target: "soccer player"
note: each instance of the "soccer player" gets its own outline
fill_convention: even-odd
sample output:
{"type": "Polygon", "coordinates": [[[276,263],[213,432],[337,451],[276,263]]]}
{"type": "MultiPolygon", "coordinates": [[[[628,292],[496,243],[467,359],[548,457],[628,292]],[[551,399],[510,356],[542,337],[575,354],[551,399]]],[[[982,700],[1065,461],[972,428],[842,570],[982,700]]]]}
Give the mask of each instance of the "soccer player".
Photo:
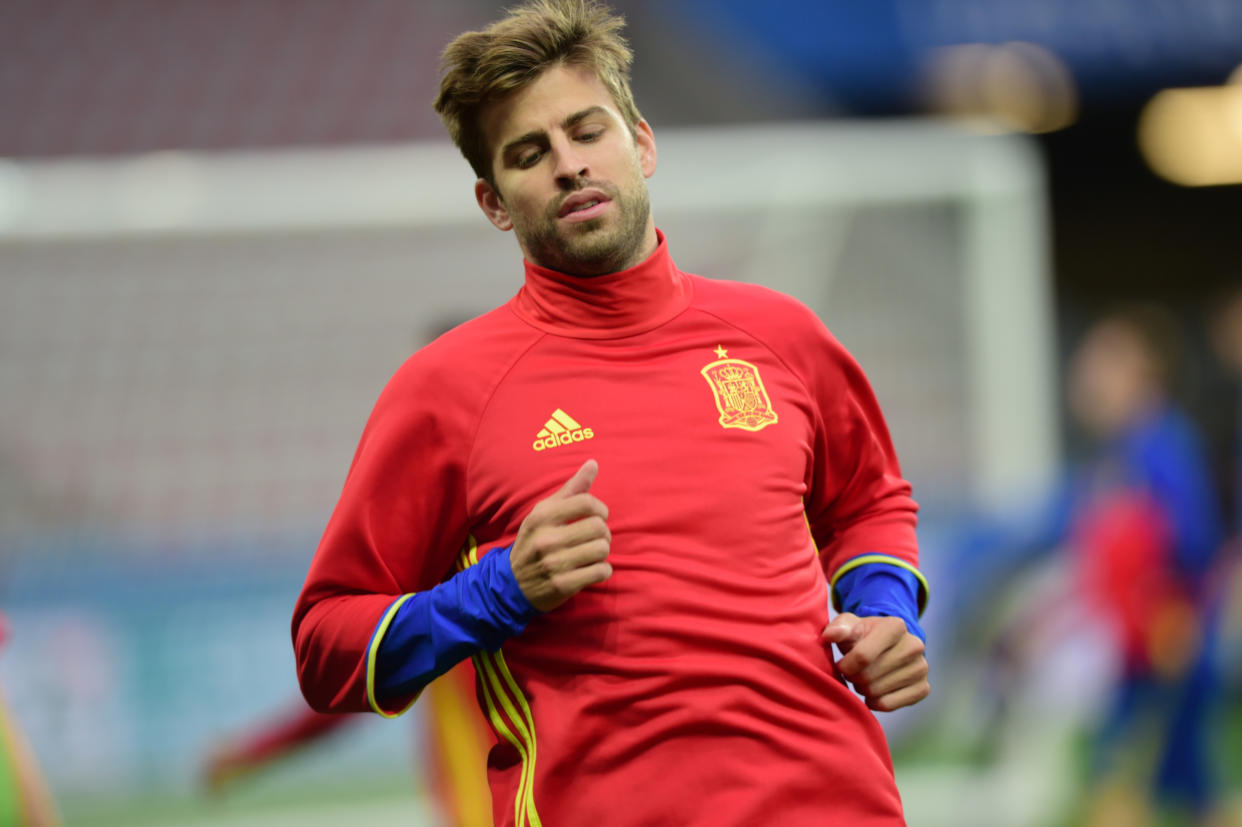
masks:
{"type": "MultiPolygon", "coordinates": [[[[998,591],[994,582],[978,575],[1005,559],[1013,570],[1040,551],[1067,547],[1078,587],[1070,597],[1106,630],[1117,666],[1106,709],[1090,743],[1084,824],[1145,824],[1158,815],[1207,825],[1218,804],[1210,744],[1219,678],[1213,655],[1219,601],[1214,584],[1220,571],[1221,522],[1203,443],[1194,422],[1175,404],[1173,391],[1181,349],[1181,331],[1176,319],[1160,306],[1141,304],[1117,307],[1094,322],[1078,342],[1069,361],[1065,388],[1070,414],[1092,446],[1084,462],[1069,470],[1042,514],[1021,531],[984,532],[954,568],[968,572],[966,590],[982,595],[998,591]]],[[[1066,608],[1041,601],[1036,610],[1041,616],[1067,616],[1066,608]]],[[[1012,638],[1033,637],[1033,631],[1015,626],[1012,638]]]]}
{"type": "Polygon", "coordinates": [[[653,221],[646,184],[658,165],[655,136],[633,102],[622,20],[590,0],[535,0],[482,31],[463,34],[447,47],[437,111],[476,174],[476,201],[493,226],[516,234],[526,281],[511,302],[438,338],[399,369],[376,404],[295,608],[292,629],[301,688],[315,709],[400,714],[434,676],[469,656],[476,664],[479,701],[498,737],[488,761],[495,822],[504,825],[901,825],[904,819],[884,734],[871,711],[909,706],[929,693],[918,614],[927,588],[917,569],[916,510],[873,393],[858,365],[809,310],[788,297],[757,287],[683,273],[653,221]],[[829,592],[842,612],[829,622],[829,592]]]}

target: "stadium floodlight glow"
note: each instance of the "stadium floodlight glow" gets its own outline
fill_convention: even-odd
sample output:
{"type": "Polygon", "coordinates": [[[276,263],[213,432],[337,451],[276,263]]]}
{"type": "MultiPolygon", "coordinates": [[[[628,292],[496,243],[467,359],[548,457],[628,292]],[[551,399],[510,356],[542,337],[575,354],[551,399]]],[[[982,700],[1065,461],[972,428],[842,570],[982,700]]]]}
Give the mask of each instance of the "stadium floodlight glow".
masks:
{"type": "Polygon", "coordinates": [[[956,119],[974,131],[990,133],[1021,132],[1036,134],[1060,130],[1072,124],[1077,116],[1078,96],[1072,73],[1058,56],[1044,47],[1029,42],[1010,42],[1001,44],[963,44],[940,49],[933,54],[927,67],[925,80],[930,107],[956,119]]]}
{"type": "Polygon", "coordinates": [[[1138,143],[1144,157],[1151,169],[1166,180],[1187,187],[1242,184],[1242,82],[1222,86],[1166,89],[1156,94],[1139,115],[1138,143]]]}

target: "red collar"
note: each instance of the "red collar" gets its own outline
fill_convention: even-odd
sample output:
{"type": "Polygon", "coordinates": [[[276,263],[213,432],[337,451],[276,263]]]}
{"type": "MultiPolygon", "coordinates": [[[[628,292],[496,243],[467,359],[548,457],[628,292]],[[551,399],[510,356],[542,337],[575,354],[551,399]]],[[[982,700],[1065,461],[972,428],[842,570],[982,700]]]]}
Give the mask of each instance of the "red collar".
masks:
{"type": "Polygon", "coordinates": [[[539,329],[562,336],[591,339],[621,338],[652,330],[673,319],[688,307],[692,299],[692,287],[689,278],[676,268],[668,252],[663,233],[657,230],[657,248],[645,261],[629,269],[596,277],[573,276],[525,262],[525,284],[510,303],[518,315],[539,329]]]}

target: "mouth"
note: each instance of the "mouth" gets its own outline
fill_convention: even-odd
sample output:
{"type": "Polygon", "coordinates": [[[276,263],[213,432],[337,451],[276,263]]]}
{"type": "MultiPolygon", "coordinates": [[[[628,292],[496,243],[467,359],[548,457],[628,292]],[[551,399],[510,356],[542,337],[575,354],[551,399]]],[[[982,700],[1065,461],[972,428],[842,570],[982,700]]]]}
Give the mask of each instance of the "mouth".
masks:
{"type": "Polygon", "coordinates": [[[562,204],[557,214],[559,218],[571,221],[582,221],[589,220],[598,216],[604,212],[611,201],[605,194],[597,190],[585,190],[569,196],[562,204]]]}

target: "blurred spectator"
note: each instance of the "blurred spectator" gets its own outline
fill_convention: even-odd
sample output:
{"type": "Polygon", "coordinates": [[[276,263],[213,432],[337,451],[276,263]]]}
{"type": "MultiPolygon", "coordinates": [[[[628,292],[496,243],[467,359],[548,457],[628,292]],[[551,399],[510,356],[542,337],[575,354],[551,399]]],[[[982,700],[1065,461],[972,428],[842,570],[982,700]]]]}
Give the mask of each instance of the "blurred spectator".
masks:
{"type": "MultiPolygon", "coordinates": [[[[1181,354],[1180,335],[1175,321],[1159,307],[1134,307],[1114,312],[1091,327],[1070,362],[1068,397],[1073,416],[1099,441],[1098,453],[1081,478],[1069,527],[1073,545],[1080,558],[1084,597],[1111,623],[1122,658],[1122,673],[1096,745],[1092,770],[1110,789],[1137,793],[1151,786],[1156,805],[1206,819],[1214,805],[1209,753],[1209,718],[1216,679],[1208,642],[1213,624],[1206,578],[1221,543],[1220,522],[1200,439],[1193,425],[1170,401],[1170,391],[1181,354]],[[1135,758],[1148,753],[1153,731],[1157,749],[1154,767],[1145,767],[1135,758]]],[[[1106,821],[1110,795],[1104,796],[1096,813],[1106,821]]]]}
{"type": "MultiPolygon", "coordinates": [[[[1134,306],[1114,310],[1094,323],[1080,340],[1069,361],[1065,388],[1071,416],[1090,441],[1089,459],[1069,472],[1039,519],[1026,521],[1022,529],[993,527],[975,532],[961,570],[974,571],[974,593],[991,594],[1035,553],[1068,547],[1081,606],[1106,626],[1119,669],[1104,716],[1092,739],[1086,824],[1143,825],[1153,807],[1164,815],[1206,822],[1217,807],[1210,756],[1210,718],[1220,682],[1212,652],[1220,599],[1209,588],[1222,537],[1218,507],[1198,429],[1172,401],[1171,392],[1181,355],[1181,335],[1176,321],[1160,307],[1134,306]]],[[[1003,635],[1002,655],[1013,651],[1015,630],[1003,635]]],[[[1038,635],[1041,620],[1016,635],[1038,635]]]]}

